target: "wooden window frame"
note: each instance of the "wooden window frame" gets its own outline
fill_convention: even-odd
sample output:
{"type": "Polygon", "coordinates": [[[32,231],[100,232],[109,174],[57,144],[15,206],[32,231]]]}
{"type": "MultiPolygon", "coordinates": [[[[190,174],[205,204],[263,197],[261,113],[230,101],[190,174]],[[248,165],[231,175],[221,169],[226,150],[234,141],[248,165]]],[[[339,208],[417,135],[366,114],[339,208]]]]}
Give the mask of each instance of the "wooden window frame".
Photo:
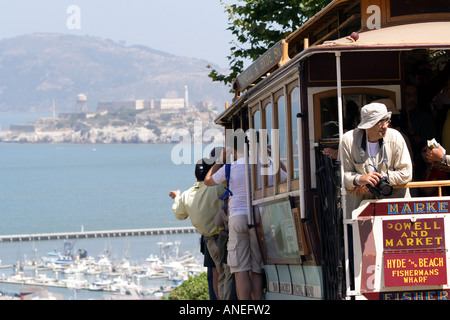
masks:
{"type": "MultiPolygon", "coordinates": [[[[314,141],[317,143],[322,136],[322,124],[320,102],[321,99],[330,97],[337,96],[337,89],[328,90],[316,93],[313,95],[314,111],[314,141]]],[[[395,102],[396,100],[396,92],[388,89],[377,88],[359,87],[353,87],[349,88],[342,88],[342,95],[355,94],[369,94],[387,96],[395,102]]]]}

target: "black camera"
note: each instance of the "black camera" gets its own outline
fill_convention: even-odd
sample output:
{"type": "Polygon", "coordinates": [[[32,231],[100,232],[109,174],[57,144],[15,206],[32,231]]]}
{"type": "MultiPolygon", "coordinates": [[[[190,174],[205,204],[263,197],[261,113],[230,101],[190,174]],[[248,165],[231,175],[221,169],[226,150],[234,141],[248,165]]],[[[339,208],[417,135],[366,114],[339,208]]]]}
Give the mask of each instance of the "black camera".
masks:
{"type": "Polygon", "coordinates": [[[378,197],[383,196],[387,196],[385,197],[392,195],[393,189],[393,188],[389,183],[389,181],[387,177],[382,177],[379,182],[375,187],[373,187],[369,184],[367,184],[367,186],[373,195],[377,196],[378,197]]]}

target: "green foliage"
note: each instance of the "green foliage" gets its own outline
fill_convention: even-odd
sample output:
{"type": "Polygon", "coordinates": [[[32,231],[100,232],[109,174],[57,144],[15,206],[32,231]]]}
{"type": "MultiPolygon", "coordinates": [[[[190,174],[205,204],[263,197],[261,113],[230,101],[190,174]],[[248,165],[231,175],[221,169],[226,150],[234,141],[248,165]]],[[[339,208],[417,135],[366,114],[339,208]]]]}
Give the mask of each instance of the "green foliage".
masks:
{"type": "Polygon", "coordinates": [[[172,291],[167,298],[162,298],[169,300],[209,300],[209,294],[207,276],[206,272],[202,274],[192,277],[185,281],[179,286],[172,291]]]}
{"type": "Polygon", "coordinates": [[[221,74],[210,66],[207,67],[212,69],[209,76],[213,81],[218,81],[229,85],[243,70],[244,64],[244,60],[248,60],[254,61],[276,43],[297,29],[315,14],[327,5],[332,0],[240,0],[235,4],[229,5],[224,2],[227,0],[220,0],[221,4],[225,6],[225,11],[228,15],[229,24],[228,28],[236,38],[236,42],[232,42],[230,49],[231,53],[228,57],[231,74],[225,75],[221,74]]]}

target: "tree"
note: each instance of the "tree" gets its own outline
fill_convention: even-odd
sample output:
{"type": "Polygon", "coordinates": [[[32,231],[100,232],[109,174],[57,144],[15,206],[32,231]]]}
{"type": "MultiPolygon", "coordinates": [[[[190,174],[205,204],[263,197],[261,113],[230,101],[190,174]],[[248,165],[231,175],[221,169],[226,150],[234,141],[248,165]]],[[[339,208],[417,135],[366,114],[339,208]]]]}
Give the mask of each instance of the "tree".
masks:
{"type": "Polygon", "coordinates": [[[167,300],[209,300],[209,295],[207,275],[206,272],[199,275],[190,278],[182,283],[181,286],[175,288],[168,296],[167,300]]]}
{"type": "Polygon", "coordinates": [[[244,60],[249,60],[254,61],[276,43],[297,29],[315,14],[327,5],[332,0],[240,0],[235,4],[229,5],[224,2],[227,0],[220,0],[221,4],[225,6],[225,11],[228,15],[229,25],[229,29],[236,38],[236,41],[231,43],[230,54],[227,58],[229,61],[230,72],[227,76],[208,66],[211,70],[209,77],[214,81],[224,82],[224,84],[230,84],[244,68],[244,60]]]}

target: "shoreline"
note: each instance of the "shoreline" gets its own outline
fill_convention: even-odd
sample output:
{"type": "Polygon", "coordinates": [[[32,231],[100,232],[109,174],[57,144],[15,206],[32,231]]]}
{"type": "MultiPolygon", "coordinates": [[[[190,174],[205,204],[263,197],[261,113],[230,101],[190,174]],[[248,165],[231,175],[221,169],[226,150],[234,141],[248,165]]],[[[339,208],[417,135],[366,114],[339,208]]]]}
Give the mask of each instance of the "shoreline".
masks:
{"type": "MultiPolygon", "coordinates": [[[[88,130],[84,130],[78,131],[70,129],[66,129],[55,131],[44,131],[22,132],[7,130],[0,130],[0,143],[42,144],[177,144],[181,142],[172,139],[181,135],[177,133],[180,130],[190,131],[183,129],[166,127],[163,134],[156,135],[152,129],[148,129],[144,127],[106,127],[104,128],[92,128],[88,130]]],[[[195,131],[193,135],[190,134],[186,137],[182,136],[182,142],[188,142],[185,140],[190,140],[194,141],[195,135],[195,131]]],[[[213,140],[218,143],[223,142],[219,137],[215,136],[213,140]]],[[[202,130],[202,134],[212,127],[207,127],[202,130]]],[[[209,142],[213,142],[211,138],[209,142]]]]}
{"type": "Polygon", "coordinates": [[[32,144],[37,143],[45,144],[60,143],[83,144],[111,144],[134,143],[171,144],[171,135],[167,134],[159,136],[155,135],[152,130],[142,127],[121,127],[117,128],[109,127],[104,128],[92,128],[88,130],[78,130],[66,129],[55,131],[36,131],[32,132],[6,131],[0,131],[0,142],[15,143],[28,143],[32,144]]]}

